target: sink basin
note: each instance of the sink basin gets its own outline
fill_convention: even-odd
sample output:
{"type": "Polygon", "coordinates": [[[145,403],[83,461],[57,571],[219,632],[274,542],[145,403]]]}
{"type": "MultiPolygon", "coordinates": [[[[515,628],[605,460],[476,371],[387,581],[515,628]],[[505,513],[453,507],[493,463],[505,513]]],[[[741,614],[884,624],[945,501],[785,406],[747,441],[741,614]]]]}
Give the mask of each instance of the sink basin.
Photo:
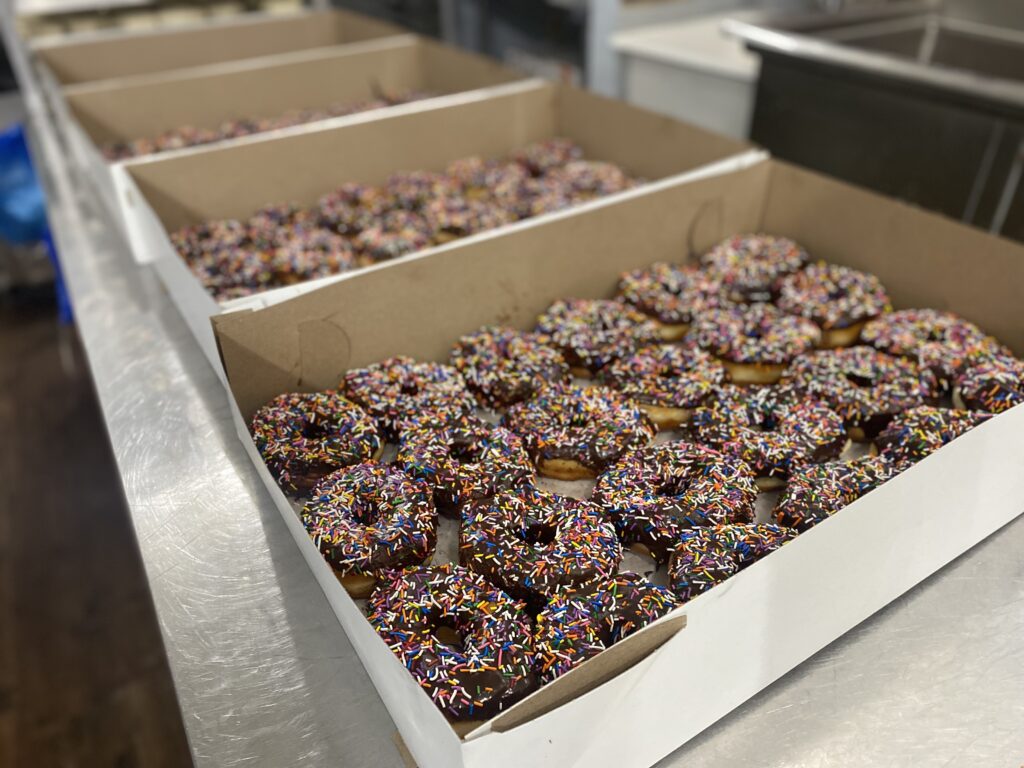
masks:
{"type": "Polygon", "coordinates": [[[833,41],[841,45],[892,56],[926,65],[953,68],[997,78],[1024,81],[1024,33],[1009,31],[996,27],[944,17],[938,14],[926,14],[907,18],[821,30],[811,35],[833,41]]]}

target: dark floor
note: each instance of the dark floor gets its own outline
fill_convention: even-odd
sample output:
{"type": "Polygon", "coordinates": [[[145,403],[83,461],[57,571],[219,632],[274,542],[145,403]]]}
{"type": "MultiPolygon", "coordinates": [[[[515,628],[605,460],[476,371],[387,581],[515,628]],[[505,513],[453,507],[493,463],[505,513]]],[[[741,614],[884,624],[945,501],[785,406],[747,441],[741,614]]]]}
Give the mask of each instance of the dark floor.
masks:
{"type": "Polygon", "coordinates": [[[0,454],[0,666],[0,767],[177,768],[192,765],[154,613],[103,423],[80,346],[72,328],[58,327],[51,297],[15,300],[0,298],[0,432],[6,439],[0,454]]]}

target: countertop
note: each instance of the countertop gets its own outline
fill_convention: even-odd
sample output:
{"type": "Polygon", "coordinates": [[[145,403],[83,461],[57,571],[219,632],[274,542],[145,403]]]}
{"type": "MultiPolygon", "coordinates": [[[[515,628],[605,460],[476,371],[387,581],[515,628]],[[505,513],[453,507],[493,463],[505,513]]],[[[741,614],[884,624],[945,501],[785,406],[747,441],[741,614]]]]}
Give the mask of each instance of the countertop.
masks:
{"type": "MultiPolygon", "coordinates": [[[[29,111],[34,154],[48,192],[52,227],[146,569],[195,763],[198,767],[402,766],[391,720],[235,436],[224,389],[150,269],[136,267],[114,227],[98,212],[88,184],[69,163],[10,21],[10,7],[4,5],[4,31],[29,111]]],[[[1018,519],[821,652],[665,760],[663,766],[748,768],[834,766],[1018,766],[1024,761],[1024,521],[1018,519]]]]}

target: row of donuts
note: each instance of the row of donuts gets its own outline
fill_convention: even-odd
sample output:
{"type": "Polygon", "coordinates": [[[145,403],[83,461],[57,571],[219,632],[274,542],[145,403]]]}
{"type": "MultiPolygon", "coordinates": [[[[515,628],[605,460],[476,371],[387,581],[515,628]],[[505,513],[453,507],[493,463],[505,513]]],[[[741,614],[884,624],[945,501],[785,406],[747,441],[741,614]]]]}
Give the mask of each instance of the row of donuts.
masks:
{"type": "Polygon", "coordinates": [[[348,183],[327,194],[314,206],[274,205],[264,207],[247,220],[227,219],[186,227],[170,235],[175,248],[207,290],[221,301],[325,276],[395,258],[427,247],[627,189],[639,183],[613,164],[584,159],[581,147],[566,139],[556,138],[532,143],[503,159],[465,158],[453,162],[442,172],[417,171],[394,174],[381,187],[348,183]]]}
{"type": "Polygon", "coordinates": [[[203,128],[191,125],[186,125],[168,130],[154,136],[108,142],[100,148],[106,160],[116,161],[188,147],[197,146],[305,124],[429,98],[434,94],[418,91],[405,91],[392,94],[383,93],[376,98],[332,104],[324,108],[292,109],[278,115],[259,117],[247,116],[224,121],[214,128],[203,128]]]}

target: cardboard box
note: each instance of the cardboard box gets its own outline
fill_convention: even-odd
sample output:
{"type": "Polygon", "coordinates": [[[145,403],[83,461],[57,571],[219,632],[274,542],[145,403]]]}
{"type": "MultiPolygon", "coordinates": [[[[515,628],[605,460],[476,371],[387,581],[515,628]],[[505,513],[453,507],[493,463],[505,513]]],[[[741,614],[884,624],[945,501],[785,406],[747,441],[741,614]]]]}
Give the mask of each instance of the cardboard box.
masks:
{"type": "Polygon", "coordinates": [[[1024,249],[940,217],[779,162],[765,161],[749,168],[594,207],[483,242],[455,244],[386,269],[374,268],[269,308],[214,317],[239,434],[420,767],[649,766],[1024,511],[1024,407],[1015,408],[983,424],[764,559],[460,738],[370,627],[308,538],[288,501],[266,471],[244,426],[257,408],[278,393],[334,387],[346,370],[397,354],[444,361],[455,338],[489,322],[529,328],[551,300],[561,296],[600,297],[612,295],[618,273],[659,260],[685,260],[734,232],[767,231],[795,237],[816,257],[877,273],[899,307],[935,307],[960,312],[1023,354],[1024,249]]]}
{"type": "MultiPolygon", "coordinates": [[[[69,115],[64,128],[70,145],[120,227],[124,225],[116,190],[113,167],[125,161],[109,162],[100,147],[111,142],[150,137],[187,125],[202,128],[215,128],[225,121],[243,117],[274,117],[293,109],[320,108],[372,99],[381,93],[430,92],[442,99],[453,93],[481,89],[521,79],[525,76],[492,60],[410,35],[403,35],[323,49],[317,49],[190,70],[68,86],[62,91],[69,115]]],[[[226,146],[243,139],[234,139],[201,146],[226,146]]],[[[282,136],[303,127],[298,126],[274,132],[282,136]]],[[[183,149],[158,154],[165,159],[183,149]]],[[[334,118],[332,124],[344,124],[346,117],[334,118]]]]}
{"type": "Polygon", "coordinates": [[[408,32],[396,26],[355,13],[343,11],[310,11],[281,16],[256,14],[181,26],[173,29],[146,30],[130,33],[117,30],[77,36],[74,40],[42,39],[35,41],[32,46],[35,57],[59,86],[175,70],[368,40],[408,32]]]}
{"type": "MultiPolygon", "coordinates": [[[[207,317],[222,311],[274,303],[335,280],[338,276],[273,290],[219,305],[192,274],[170,243],[169,232],[207,220],[246,216],[268,203],[293,202],[310,205],[345,181],[380,184],[396,171],[444,169],[451,161],[474,155],[497,158],[536,140],[561,135],[579,142],[588,158],[614,162],[635,175],[664,184],[683,183],[692,176],[715,171],[717,161],[733,162],[748,146],[665,117],[568,87],[533,80],[495,87],[488,92],[455,94],[438,107],[424,102],[391,107],[385,116],[353,115],[341,127],[308,126],[277,138],[252,137],[225,148],[185,150],[168,159],[160,156],[125,163],[115,175],[132,249],[149,257],[216,368],[220,366],[207,317]]],[[[486,240],[521,225],[514,224],[474,236],[486,240]]],[[[644,195],[650,186],[621,193],[627,196],[644,195]]]]}

